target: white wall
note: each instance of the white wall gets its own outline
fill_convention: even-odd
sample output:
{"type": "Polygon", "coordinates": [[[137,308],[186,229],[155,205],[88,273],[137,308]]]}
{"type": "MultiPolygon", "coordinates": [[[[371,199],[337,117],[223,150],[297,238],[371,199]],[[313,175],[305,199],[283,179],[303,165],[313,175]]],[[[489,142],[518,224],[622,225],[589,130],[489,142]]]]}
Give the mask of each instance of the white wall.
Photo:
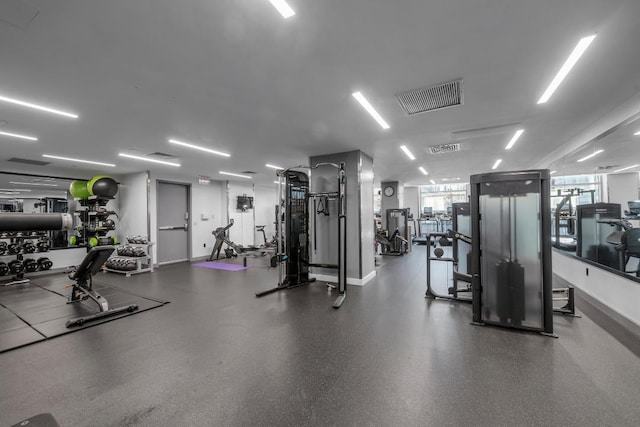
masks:
{"type": "Polygon", "coordinates": [[[640,284],[634,281],[584,262],[574,257],[559,253],[553,250],[552,257],[553,272],[565,280],[617,313],[640,327],[640,291],[640,284]]]}
{"type": "Polygon", "coordinates": [[[121,242],[124,242],[126,236],[142,235],[148,238],[148,217],[147,172],[140,172],[121,176],[117,179],[120,183],[119,190],[119,221],[117,224],[116,233],[121,242]]]}
{"type": "MultiPolygon", "coordinates": [[[[277,198],[277,184],[273,184],[269,185],[255,185],[254,194],[255,192],[254,207],[255,225],[265,225],[266,240],[270,242],[275,233],[275,207],[278,203],[277,198]]],[[[263,243],[263,238],[262,233],[255,233],[255,242],[258,246],[263,243]]]]}
{"type": "Polygon", "coordinates": [[[420,214],[419,201],[419,187],[404,187],[404,205],[401,207],[409,208],[411,213],[413,214],[414,218],[418,218],[420,214]]]}
{"type": "Polygon", "coordinates": [[[629,208],[627,202],[631,200],[638,200],[639,174],[635,172],[631,173],[611,174],[607,175],[606,185],[607,189],[609,203],[619,203],[622,207],[623,211],[629,208]]]}
{"type": "MultiPolygon", "coordinates": [[[[225,182],[213,181],[207,185],[198,184],[197,178],[189,179],[181,178],[155,173],[150,173],[149,206],[151,233],[151,241],[157,242],[157,184],[157,180],[183,184],[191,186],[191,259],[200,258],[209,256],[215,240],[212,234],[214,229],[226,223],[225,215],[226,203],[224,198],[225,190],[225,182]],[[202,219],[203,215],[207,219],[202,219]]],[[[153,250],[153,262],[157,264],[157,248],[153,250]]]]}
{"type": "Polygon", "coordinates": [[[228,218],[234,220],[234,224],[229,230],[229,239],[235,243],[244,246],[250,246],[255,244],[255,230],[254,209],[248,209],[244,212],[240,210],[236,209],[237,204],[237,196],[246,195],[250,197],[254,197],[254,206],[256,202],[253,183],[248,182],[227,181],[228,207],[228,218]]]}

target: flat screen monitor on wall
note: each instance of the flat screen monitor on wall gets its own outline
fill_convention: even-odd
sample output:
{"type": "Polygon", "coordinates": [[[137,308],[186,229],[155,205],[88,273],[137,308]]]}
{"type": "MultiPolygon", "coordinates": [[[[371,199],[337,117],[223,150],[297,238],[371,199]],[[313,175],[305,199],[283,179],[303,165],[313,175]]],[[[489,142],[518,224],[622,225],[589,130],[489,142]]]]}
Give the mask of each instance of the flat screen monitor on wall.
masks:
{"type": "Polygon", "coordinates": [[[253,209],[253,197],[245,196],[247,195],[243,195],[241,196],[237,196],[237,210],[245,211],[248,209],[253,209]]]}

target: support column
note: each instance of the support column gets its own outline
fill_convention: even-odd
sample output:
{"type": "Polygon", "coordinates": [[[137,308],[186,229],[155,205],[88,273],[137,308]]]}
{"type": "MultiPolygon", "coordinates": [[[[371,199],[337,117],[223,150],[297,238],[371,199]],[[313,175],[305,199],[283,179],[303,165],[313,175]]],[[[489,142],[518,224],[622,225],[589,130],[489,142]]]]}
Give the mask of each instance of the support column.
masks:
{"type": "MultiPolygon", "coordinates": [[[[319,163],[345,163],[346,179],[347,284],[352,285],[364,285],[375,276],[374,251],[373,179],[373,159],[360,151],[347,152],[311,157],[309,163],[311,167],[319,163]]],[[[336,264],[338,249],[338,207],[336,201],[329,201],[327,206],[320,206],[317,200],[315,210],[313,201],[310,202],[310,231],[309,250],[311,263],[336,264]],[[328,209],[328,216],[321,212],[322,208],[328,209]]],[[[326,166],[311,170],[310,179],[310,189],[311,193],[337,191],[337,169],[326,166]]],[[[313,268],[312,275],[320,280],[337,281],[337,270],[331,269],[313,268]]]]}

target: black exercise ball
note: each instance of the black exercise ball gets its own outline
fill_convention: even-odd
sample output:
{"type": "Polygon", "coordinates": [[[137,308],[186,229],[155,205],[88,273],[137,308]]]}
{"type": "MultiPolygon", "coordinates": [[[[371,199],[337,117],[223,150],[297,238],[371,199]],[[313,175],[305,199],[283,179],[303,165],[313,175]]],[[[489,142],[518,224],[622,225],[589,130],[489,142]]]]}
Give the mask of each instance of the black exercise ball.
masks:
{"type": "Polygon", "coordinates": [[[113,197],[117,194],[118,190],[118,184],[113,178],[106,176],[99,175],[93,177],[87,184],[87,189],[90,194],[95,196],[106,197],[113,197]]]}

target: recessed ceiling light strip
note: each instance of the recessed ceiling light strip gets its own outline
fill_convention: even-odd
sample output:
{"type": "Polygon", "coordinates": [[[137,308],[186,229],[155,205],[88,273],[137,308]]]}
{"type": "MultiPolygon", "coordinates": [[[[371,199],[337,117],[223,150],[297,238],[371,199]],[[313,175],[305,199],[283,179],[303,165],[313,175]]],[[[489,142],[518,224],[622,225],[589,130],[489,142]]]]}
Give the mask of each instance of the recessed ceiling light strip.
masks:
{"type": "Polygon", "coordinates": [[[179,167],[182,166],[178,163],[171,162],[159,160],[141,156],[134,155],[123,153],[119,153],[119,156],[122,157],[138,160],[154,163],[166,165],[175,167],[179,167]]]}
{"type": "Polygon", "coordinates": [[[56,184],[39,183],[33,182],[17,182],[11,181],[8,183],[18,185],[23,185],[42,186],[53,187],[57,187],[60,185],[56,184]]]}
{"type": "Polygon", "coordinates": [[[494,164],[491,169],[494,170],[498,168],[502,161],[502,159],[498,159],[494,164]]]}
{"type": "Polygon", "coordinates": [[[507,150],[511,149],[524,132],[524,129],[520,129],[515,132],[515,133],[505,148],[507,150]]]}
{"type": "Polygon", "coordinates": [[[352,95],[361,105],[378,123],[385,130],[391,128],[388,124],[382,117],[374,108],[364,96],[360,91],[352,93],[352,95]]]}
{"type": "Polygon", "coordinates": [[[269,164],[264,165],[269,168],[271,168],[277,170],[285,170],[283,169],[285,168],[281,167],[275,165],[269,164]]]}
{"type": "Polygon", "coordinates": [[[640,164],[636,164],[636,165],[629,166],[621,169],[615,170],[614,173],[616,173],[628,170],[639,167],[640,165],[640,164]]]}
{"type": "Polygon", "coordinates": [[[537,103],[538,104],[546,103],[569,73],[573,67],[584,53],[596,36],[595,34],[587,37],[582,38],[572,52],[537,103]]]}
{"type": "Polygon", "coordinates": [[[189,143],[173,139],[169,139],[168,142],[178,145],[198,150],[225,157],[230,157],[230,154],[214,150],[204,147],[189,143]]]}
{"type": "Polygon", "coordinates": [[[436,181],[435,181],[432,179],[430,180],[431,184],[436,185],[436,181]]]}
{"type": "Polygon", "coordinates": [[[117,165],[113,164],[100,162],[88,160],[73,158],[54,155],[43,154],[42,157],[60,160],[75,162],[89,164],[104,166],[110,167],[114,167],[117,165]]]}
{"type": "Polygon", "coordinates": [[[31,103],[0,95],[0,101],[22,106],[46,112],[63,116],[76,119],[79,117],[77,114],[63,111],[40,105],[31,103]]]}
{"type": "Polygon", "coordinates": [[[602,149],[600,149],[576,161],[578,162],[582,162],[587,160],[605,151],[602,149]]]}
{"type": "Polygon", "coordinates": [[[403,145],[399,147],[407,156],[410,160],[414,160],[416,159],[415,157],[408,148],[404,145],[403,145]]]}
{"type": "Polygon", "coordinates": [[[418,168],[423,175],[428,175],[428,173],[425,169],[425,168],[421,166],[421,167],[418,168]]]}
{"type": "Polygon", "coordinates": [[[221,171],[219,171],[219,174],[230,176],[238,177],[247,179],[251,179],[252,177],[250,176],[238,174],[221,171]]]}
{"type": "Polygon", "coordinates": [[[284,0],[269,0],[270,2],[278,11],[283,17],[283,18],[287,19],[295,15],[295,12],[288,3],[284,0]]]}
{"type": "Polygon", "coordinates": [[[28,140],[33,141],[38,141],[38,138],[30,136],[23,135],[12,133],[1,131],[0,130],[0,135],[11,137],[15,138],[28,140]]]}

